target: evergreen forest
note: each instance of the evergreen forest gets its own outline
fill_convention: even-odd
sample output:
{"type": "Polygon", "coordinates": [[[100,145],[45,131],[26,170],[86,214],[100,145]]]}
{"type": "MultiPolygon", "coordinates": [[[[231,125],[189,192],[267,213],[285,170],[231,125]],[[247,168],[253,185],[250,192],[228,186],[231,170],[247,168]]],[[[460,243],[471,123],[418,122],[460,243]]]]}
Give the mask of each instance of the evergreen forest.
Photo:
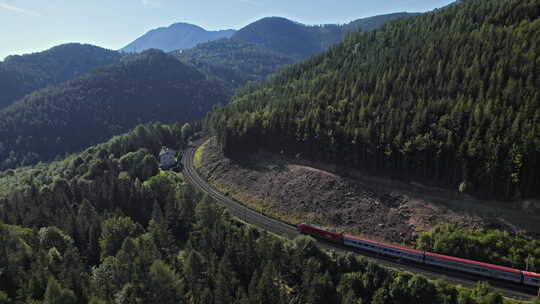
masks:
{"type": "Polygon", "coordinates": [[[200,119],[217,103],[226,102],[227,94],[225,88],[215,81],[207,80],[205,76],[195,69],[160,51],[152,50],[141,54],[124,57],[120,63],[102,68],[58,86],[37,91],[12,105],[0,111],[0,170],[47,161],[78,151],[116,135],[125,132],[139,124],[154,121],[183,123],[200,119]]]}
{"type": "MultiPolygon", "coordinates": [[[[264,150],[300,160],[336,165],[341,175],[357,169],[363,173],[445,187],[463,195],[502,200],[539,199],[540,188],[540,0],[465,0],[425,14],[400,13],[366,18],[342,25],[307,26],[279,17],[264,18],[241,29],[230,38],[201,44],[192,49],[167,54],[156,49],[130,55],[82,44],[64,44],[41,53],[8,57],[0,63],[0,284],[0,304],[233,304],[520,304],[504,297],[483,281],[470,288],[387,267],[352,252],[324,250],[318,241],[304,234],[290,240],[255,227],[231,215],[225,208],[187,182],[178,159],[204,135],[215,135],[227,157],[240,161],[248,154],[264,150]],[[171,171],[160,168],[160,152],[171,148],[177,163],[171,171]]],[[[497,230],[472,230],[446,223],[418,235],[413,246],[417,249],[540,272],[540,241],[497,230]]],[[[526,303],[540,304],[539,298],[526,303]]]]}
{"type": "Polygon", "coordinates": [[[191,49],[171,53],[185,63],[193,66],[210,78],[220,81],[227,87],[231,95],[233,95],[234,90],[243,87],[250,82],[262,82],[270,75],[276,73],[281,67],[298,61],[296,57],[283,54],[270,50],[255,44],[229,39],[222,39],[198,45],[191,49]]]}
{"type": "Polygon", "coordinates": [[[534,239],[526,238],[517,234],[511,234],[505,231],[498,230],[470,229],[461,228],[451,224],[441,224],[428,231],[420,233],[416,241],[416,248],[420,250],[432,252],[484,262],[513,268],[526,270],[534,272],[540,272],[540,240],[534,239]]]}
{"type": "Polygon", "coordinates": [[[304,237],[289,241],[256,229],[234,219],[227,212],[187,184],[181,174],[159,170],[156,156],[162,145],[181,150],[186,144],[188,134],[177,125],[154,124],[141,125],[127,133],[56,162],[1,172],[0,180],[0,303],[93,303],[145,303],[149,304],[186,303],[270,303],[415,303],[456,303],[487,304],[506,303],[502,296],[492,292],[486,284],[480,283],[474,290],[456,287],[444,281],[430,281],[419,275],[390,271],[358,256],[322,252],[312,238],[304,237]]]}
{"type": "Polygon", "coordinates": [[[344,25],[334,25],[308,26],[283,18],[274,17],[264,18],[244,27],[228,39],[222,39],[200,44],[193,48],[184,50],[178,50],[170,53],[182,61],[195,67],[211,78],[221,80],[230,91],[244,87],[251,82],[262,82],[285,66],[305,59],[310,56],[319,54],[325,51],[331,46],[340,42],[348,32],[360,30],[365,31],[377,29],[387,22],[394,20],[419,15],[414,13],[396,13],[359,19],[344,25]]]}
{"type": "Polygon", "coordinates": [[[0,109],[6,107],[30,93],[43,88],[59,84],[91,71],[97,68],[117,63],[120,61],[121,55],[117,52],[90,45],[85,45],[74,43],[56,46],[46,51],[25,55],[10,56],[6,57],[4,61],[0,62],[0,109]]]}
{"type": "Polygon", "coordinates": [[[283,70],[262,87],[248,90],[236,96],[228,106],[218,108],[207,118],[207,125],[218,137],[228,156],[239,155],[262,148],[292,156],[334,163],[345,167],[408,180],[419,180],[487,198],[512,199],[540,196],[540,92],[540,0],[469,0],[419,16],[389,22],[376,31],[351,33],[340,43],[326,52],[283,70]]]}

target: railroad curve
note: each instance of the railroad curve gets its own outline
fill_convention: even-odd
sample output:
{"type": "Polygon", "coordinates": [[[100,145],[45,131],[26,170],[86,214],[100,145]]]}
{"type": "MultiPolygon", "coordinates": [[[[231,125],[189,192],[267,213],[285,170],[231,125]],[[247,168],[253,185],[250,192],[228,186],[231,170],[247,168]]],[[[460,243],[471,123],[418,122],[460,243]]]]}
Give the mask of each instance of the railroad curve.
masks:
{"type": "MultiPolygon", "coordinates": [[[[431,279],[443,278],[453,283],[473,288],[478,281],[488,281],[492,287],[503,295],[510,298],[524,300],[530,299],[536,295],[536,289],[512,283],[496,280],[484,278],[464,273],[459,273],[426,265],[414,263],[406,261],[399,261],[392,258],[358,250],[332,243],[324,242],[317,239],[317,245],[321,248],[344,253],[351,252],[376,260],[378,264],[397,270],[421,274],[431,279]]],[[[207,182],[196,170],[194,163],[194,157],[196,149],[207,140],[203,139],[196,142],[195,145],[185,150],[182,156],[183,173],[186,180],[196,188],[206,193],[216,201],[228,209],[232,215],[247,223],[286,238],[293,239],[299,235],[295,226],[277,220],[264,215],[248,207],[218,191],[207,182]]]]}

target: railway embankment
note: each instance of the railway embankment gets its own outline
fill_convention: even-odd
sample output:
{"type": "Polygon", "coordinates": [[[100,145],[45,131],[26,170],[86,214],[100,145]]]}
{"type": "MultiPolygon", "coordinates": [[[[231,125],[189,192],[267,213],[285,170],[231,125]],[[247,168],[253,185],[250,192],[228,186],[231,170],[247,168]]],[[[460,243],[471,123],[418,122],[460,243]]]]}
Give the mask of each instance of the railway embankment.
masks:
{"type": "Polygon", "coordinates": [[[447,193],[443,190],[424,187],[415,183],[408,183],[367,176],[356,178],[345,177],[328,170],[331,166],[323,164],[312,164],[304,160],[298,159],[293,160],[263,152],[240,160],[233,160],[225,157],[218,147],[215,139],[210,139],[195,152],[195,164],[196,168],[213,187],[251,208],[268,215],[293,224],[303,221],[324,225],[352,233],[371,237],[376,239],[402,243],[411,242],[420,232],[427,231],[441,223],[453,223],[459,226],[474,229],[498,229],[525,234],[538,235],[540,231],[540,212],[530,204],[524,207],[509,203],[481,201],[465,197],[461,198],[454,193],[447,193]]]}

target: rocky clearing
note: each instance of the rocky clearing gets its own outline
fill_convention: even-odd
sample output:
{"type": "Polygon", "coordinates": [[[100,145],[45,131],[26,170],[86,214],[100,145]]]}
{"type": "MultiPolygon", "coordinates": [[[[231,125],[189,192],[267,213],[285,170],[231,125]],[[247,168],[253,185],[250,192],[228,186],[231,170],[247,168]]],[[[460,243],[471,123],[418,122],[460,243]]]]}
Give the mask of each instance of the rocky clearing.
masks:
{"type": "Polygon", "coordinates": [[[198,170],[215,187],[252,207],[271,215],[294,223],[302,221],[329,226],[350,233],[388,241],[408,243],[420,232],[428,230],[440,223],[450,223],[474,229],[487,228],[503,229],[511,232],[527,234],[536,237],[540,237],[540,204],[536,202],[509,203],[480,201],[445,190],[425,187],[417,183],[407,183],[366,176],[362,176],[360,172],[354,172],[353,177],[344,177],[323,169],[329,167],[322,164],[315,165],[262,152],[247,159],[236,161],[226,158],[219,150],[215,140],[211,139],[204,145],[198,170]]]}

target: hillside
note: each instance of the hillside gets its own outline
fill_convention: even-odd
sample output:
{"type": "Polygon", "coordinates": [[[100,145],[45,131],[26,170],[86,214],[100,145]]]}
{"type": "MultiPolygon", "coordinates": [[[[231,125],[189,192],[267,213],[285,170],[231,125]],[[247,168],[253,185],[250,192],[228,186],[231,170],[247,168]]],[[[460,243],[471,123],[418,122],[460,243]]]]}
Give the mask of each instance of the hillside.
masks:
{"type": "MultiPolygon", "coordinates": [[[[224,155],[213,137],[199,150],[200,160],[198,170],[214,187],[254,209],[293,224],[308,222],[330,227],[371,238],[400,243],[413,242],[419,234],[429,232],[441,223],[449,223],[471,231],[481,232],[487,229],[495,229],[507,232],[511,235],[518,235],[540,239],[540,201],[532,201],[510,204],[505,202],[474,200],[471,197],[442,189],[403,181],[366,176],[364,172],[349,167],[320,162],[314,162],[304,159],[300,156],[287,157],[266,152],[252,153],[239,159],[229,158],[224,155]]],[[[455,256],[461,256],[455,252],[461,250],[461,246],[456,246],[451,253],[455,256]]],[[[436,243],[439,248],[453,248],[436,243]]],[[[540,262],[540,251],[536,255],[540,262]]]]}
{"type": "Polygon", "coordinates": [[[234,34],[230,39],[256,44],[273,51],[302,59],[324,51],[327,47],[340,41],[342,37],[342,32],[340,26],[336,25],[314,26],[309,26],[279,17],[268,17],[257,21],[241,29],[234,34]]]}
{"type": "Polygon", "coordinates": [[[218,83],[207,81],[205,76],[193,68],[183,64],[171,56],[156,50],[125,58],[120,64],[101,69],[57,87],[42,90],[28,96],[0,112],[0,169],[32,164],[38,161],[45,161],[64,154],[77,151],[117,134],[125,131],[140,123],[155,121],[183,123],[200,119],[211,109],[214,104],[227,102],[224,90],[218,83]]]}
{"type": "Polygon", "coordinates": [[[251,81],[258,82],[264,80],[270,75],[276,73],[282,66],[293,63],[298,60],[294,57],[290,56],[266,49],[258,45],[230,39],[223,39],[202,44],[194,48],[187,50],[171,53],[185,63],[192,65],[210,77],[214,77],[223,81],[231,90],[242,87],[247,83],[251,81]]]}
{"type": "Polygon", "coordinates": [[[451,285],[445,281],[430,281],[422,276],[390,270],[352,254],[327,253],[318,248],[312,238],[302,236],[289,241],[240,222],[184,181],[182,175],[158,170],[156,156],[161,145],[180,148],[186,145],[187,138],[183,138],[174,126],[152,124],[137,127],[132,131],[56,162],[0,172],[0,239],[2,243],[0,259],[0,300],[4,303],[63,303],[67,304],[140,303],[158,304],[195,303],[225,304],[234,303],[310,303],[314,304],[389,303],[459,303],[500,304],[508,302],[501,295],[491,292],[485,283],[472,290],[451,285]]]}
{"type": "Polygon", "coordinates": [[[121,55],[117,52],[90,45],[77,44],[73,43],[56,46],[46,51],[37,53],[19,56],[7,56],[4,61],[0,63],[0,98],[0,108],[6,107],[17,100],[30,93],[39,89],[58,84],[77,77],[99,67],[105,66],[119,62],[121,55]]]}
{"type": "Polygon", "coordinates": [[[151,30],[145,34],[121,49],[121,51],[130,53],[137,52],[142,52],[149,49],[158,49],[167,52],[175,50],[188,49],[194,47],[198,44],[207,42],[223,38],[228,38],[234,34],[236,30],[208,31],[196,25],[184,23],[175,23],[168,27],[164,27],[151,30]]]}
{"type": "Polygon", "coordinates": [[[393,20],[405,18],[412,17],[419,15],[420,13],[397,12],[399,13],[394,13],[374,16],[365,18],[358,19],[343,26],[343,32],[357,31],[359,28],[363,31],[368,31],[378,29],[386,23],[393,20]]]}
{"type": "Polygon", "coordinates": [[[537,63],[540,52],[540,1],[497,0],[493,1],[470,0],[434,12],[392,22],[380,30],[351,35],[343,42],[323,54],[287,69],[266,86],[240,95],[225,108],[217,109],[208,121],[228,155],[240,155],[263,148],[274,151],[361,169],[366,173],[419,181],[485,197],[507,198],[540,197],[540,112],[538,91],[540,70],[537,63]]]}
{"type": "Polygon", "coordinates": [[[243,87],[250,81],[261,82],[284,66],[294,63],[313,55],[321,53],[333,45],[341,41],[348,31],[356,31],[359,27],[363,30],[370,30],[375,29],[392,20],[416,15],[411,13],[398,13],[386,15],[376,16],[357,20],[349,24],[341,26],[336,25],[308,26],[282,18],[274,17],[261,19],[241,29],[229,39],[222,39],[200,44],[192,49],[175,51],[171,54],[188,64],[194,66],[209,76],[220,80],[232,90],[243,87]]]}

